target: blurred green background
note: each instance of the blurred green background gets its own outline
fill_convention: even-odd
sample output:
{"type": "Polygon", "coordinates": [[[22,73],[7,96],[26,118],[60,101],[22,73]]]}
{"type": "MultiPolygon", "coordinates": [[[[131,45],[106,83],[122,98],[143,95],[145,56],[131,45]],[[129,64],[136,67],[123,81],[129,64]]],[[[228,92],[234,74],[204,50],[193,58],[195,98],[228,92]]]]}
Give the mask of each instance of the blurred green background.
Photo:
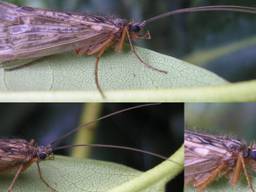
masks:
{"type": "Polygon", "coordinates": [[[256,112],[256,103],[238,103],[236,104],[186,104],[185,109],[185,127],[191,129],[201,131],[201,132],[223,136],[229,136],[247,141],[248,144],[255,141],[256,135],[256,120],[255,116],[256,112]]]}
{"type": "MultiPolygon", "coordinates": [[[[209,12],[205,13],[184,14],[162,19],[153,23],[145,28],[151,32],[152,40],[136,42],[141,46],[191,62],[192,64],[199,65],[216,73],[227,80],[234,82],[239,81],[256,79],[256,56],[255,52],[256,48],[256,15],[251,14],[224,12],[209,12]]],[[[17,4],[38,7],[45,7],[57,10],[84,12],[89,12],[101,15],[114,15],[118,17],[129,19],[133,21],[140,21],[170,10],[180,9],[186,7],[223,4],[234,5],[255,6],[255,0],[211,0],[207,1],[201,0],[160,0],[156,1],[152,0],[60,0],[7,0],[17,4]]]]}
{"type": "MultiPolygon", "coordinates": [[[[138,148],[164,155],[168,157],[174,153],[183,143],[184,127],[184,104],[162,104],[160,105],[152,106],[139,109],[120,114],[98,122],[96,126],[89,129],[83,129],[67,138],[60,141],[59,145],[79,143],[93,143],[119,145],[138,148]]],[[[0,132],[1,138],[23,138],[28,140],[35,139],[39,145],[48,144],[73,129],[77,127],[85,121],[92,120],[93,116],[101,116],[129,107],[139,105],[137,104],[32,104],[0,104],[0,119],[1,125],[0,132]]],[[[135,168],[144,171],[149,169],[160,163],[162,160],[151,156],[135,152],[122,150],[93,148],[88,151],[87,148],[78,148],[75,151],[70,149],[58,151],[58,154],[67,155],[82,158],[91,158],[115,162],[135,168]]],[[[183,174],[181,174],[169,183],[166,191],[177,189],[176,191],[183,191],[183,174]]]]}

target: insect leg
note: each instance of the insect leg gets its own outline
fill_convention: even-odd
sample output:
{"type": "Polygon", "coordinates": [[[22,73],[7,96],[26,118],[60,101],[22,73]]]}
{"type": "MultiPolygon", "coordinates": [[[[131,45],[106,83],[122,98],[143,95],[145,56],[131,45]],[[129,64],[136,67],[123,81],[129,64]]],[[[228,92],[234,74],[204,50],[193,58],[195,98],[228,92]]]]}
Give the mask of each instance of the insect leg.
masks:
{"type": "Polygon", "coordinates": [[[145,65],[146,67],[159,72],[162,73],[167,74],[168,72],[154,67],[151,65],[143,61],[143,60],[136,51],[134,46],[133,46],[129,32],[127,29],[123,29],[126,30],[127,37],[130,45],[131,50],[139,60],[139,61],[145,65]]]}
{"type": "Polygon", "coordinates": [[[240,156],[239,156],[237,160],[236,165],[231,178],[230,181],[231,186],[232,186],[234,187],[237,183],[240,177],[242,169],[242,164],[240,156]]]}
{"type": "Polygon", "coordinates": [[[115,51],[117,52],[121,52],[121,50],[122,50],[124,45],[124,41],[125,41],[128,29],[127,28],[129,27],[126,26],[122,32],[121,37],[119,41],[115,47],[115,51]]]}
{"type": "Polygon", "coordinates": [[[100,58],[104,53],[107,48],[113,43],[114,35],[112,34],[108,40],[103,43],[101,47],[100,47],[98,52],[95,53],[97,53],[96,57],[95,68],[95,80],[97,88],[104,99],[105,97],[105,96],[102,90],[99,82],[98,67],[100,58]]]}
{"type": "Polygon", "coordinates": [[[198,191],[200,192],[204,190],[209,184],[213,182],[216,178],[223,170],[224,169],[226,168],[226,165],[223,163],[219,166],[209,174],[209,176],[202,180],[194,184],[194,186],[197,190],[198,191]]]}
{"type": "Polygon", "coordinates": [[[240,159],[243,169],[246,179],[250,189],[251,189],[252,192],[254,192],[254,190],[252,184],[250,180],[250,178],[245,165],[244,159],[240,154],[238,157],[238,161],[240,159]]]}
{"type": "Polygon", "coordinates": [[[56,190],[48,184],[46,180],[43,178],[42,173],[40,168],[39,163],[37,160],[36,162],[38,170],[38,173],[40,178],[47,187],[51,189],[51,191],[56,192],[58,191],[56,190]]]}
{"type": "Polygon", "coordinates": [[[13,190],[14,185],[17,179],[21,173],[24,168],[24,164],[21,164],[18,169],[12,181],[12,182],[8,188],[8,192],[12,192],[13,190]]]}

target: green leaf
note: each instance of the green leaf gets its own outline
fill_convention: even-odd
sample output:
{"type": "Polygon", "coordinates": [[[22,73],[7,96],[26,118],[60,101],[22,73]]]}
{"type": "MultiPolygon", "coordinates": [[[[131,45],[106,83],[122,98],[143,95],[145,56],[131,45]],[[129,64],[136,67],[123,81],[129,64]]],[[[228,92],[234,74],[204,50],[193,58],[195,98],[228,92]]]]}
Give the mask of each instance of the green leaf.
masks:
{"type": "MultiPolygon", "coordinates": [[[[80,192],[104,192],[108,191],[113,192],[119,187],[119,192],[133,192],[138,191],[137,189],[142,192],[164,192],[165,184],[183,170],[184,150],[182,146],[173,156],[156,167],[144,173],[128,167],[118,164],[94,160],[69,158],[56,155],[55,160],[41,161],[40,165],[43,176],[50,186],[54,188],[59,192],[65,191],[80,192]],[[179,163],[180,164],[174,163],[170,159],[179,163]],[[132,187],[130,184],[131,181],[132,187]]],[[[32,164],[18,179],[13,190],[16,192],[27,192],[31,191],[44,192],[49,190],[39,178],[36,165],[32,164]]],[[[12,180],[14,174],[0,175],[0,189],[6,191],[12,180]]]]}
{"type": "MultiPolygon", "coordinates": [[[[184,169],[184,146],[182,145],[170,158],[164,161],[164,162],[148,171],[133,179],[121,185],[116,187],[113,189],[109,190],[109,192],[139,192],[142,190],[146,189],[150,190],[154,185],[160,184],[160,185],[165,183],[173,178],[184,169]],[[177,162],[178,163],[173,163],[173,162],[177,162]]],[[[183,186],[181,186],[180,189],[176,190],[179,191],[183,190],[183,186]]]]}
{"type": "MultiPolygon", "coordinates": [[[[141,174],[139,171],[129,168],[125,166],[99,161],[85,159],[87,160],[78,159],[56,156],[54,160],[50,160],[41,162],[40,165],[43,175],[51,187],[55,188],[59,192],[70,191],[77,192],[84,191],[82,192],[90,191],[101,192],[105,192],[115,186],[120,184],[141,174]]],[[[40,179],[38,174],[36,165],[34,164],[20,176],[15,184],[14,191],[27,192],[31,191],[44,192],[49,190],[40,179]]],[[[12,175],[5,176],[1,176],[0,188],[6,191],[9,184],[10,184],[13,177],[13,173],[12,175]]]]}
{"type": "MultiPolygon", "coordinates": [[[[121,54],[113,53],[105,55],[100,59],[99,73],[101,86],[108,100],[115,101],[121,100],[126,101],[138,101],[142,99],[137,97],[137,92],[142,97],[144,102],[149,101],[159,101],[159,98],[166,101],[170,101],[179,99],[179,88],[188,93],[195,88],[204,87],[210,88],[219,85],[229,85],[226,81],[214,74],[208,71],[180,60],[145,49],[138,48],[138,52],[146,63],[150,64],[160,69],[168,71],[168,74],[163,74],[145,67],[131,52],[121,54]]],[[[0,70],[0,89],[1,93],[0,100],[11,100],[52,101],[68,101],[66,100],[79,101],[89,100],[103,101],[95,85],[94,79],[95,57],[83,56],[79,57],[71,53],[65,54],[52,56],[41,59],[19,69],[8,71],[0,70]]],[[[191,99],[184,94],[182,101],[191,99]]]]}

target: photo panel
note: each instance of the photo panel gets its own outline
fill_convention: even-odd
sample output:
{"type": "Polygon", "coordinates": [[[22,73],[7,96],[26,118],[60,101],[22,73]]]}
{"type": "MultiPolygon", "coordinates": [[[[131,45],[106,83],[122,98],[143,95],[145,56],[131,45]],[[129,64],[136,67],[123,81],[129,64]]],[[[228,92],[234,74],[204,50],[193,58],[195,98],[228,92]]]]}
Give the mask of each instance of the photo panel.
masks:
{"type": "Polygon", "coordinates": [[[256,111],[256,103],[212,104],[201,103],[199,104],[186,104],[185,109],[185,160],[184,164],[185,172],[185,182],[186,184],[185,191],[195,191],[195,189],[199,191],[253,191],[255,188],[256,149],[255,140],[256,132],[255,127],[256,121],[255,117],[256,111]]]}
{"type": "Polygon", "coordinates": [[[2,136],[0,140],[0,171],[7,174],[0,174],[0,188],[5,191],[8,187],[14,191],[45,191],[49,190],[64,191],[97,191],[120,190],[125,186],[129,188],[130,183],[135,183],[130,187],[139,186],[150,191],[168,191],[174,188],[183,191],[183,164],[184,152],[182,147],[184,131],[184,104],[97,104],[93,103],[79,104],[47,104],[25,103],[23,104],[0,104],[0,119],[2,123],[0,132],[2,136]],[[144,182],[156,175],[156,179],[149,184],[144,182]],[[18,174],[19,167],[24,165],[22,173],[18,174]],[[18,176],[17,180],[11,185],[14,175],[18,176]],[[39,165],[42,178],[39,177],[37,163],[39,165]]]}

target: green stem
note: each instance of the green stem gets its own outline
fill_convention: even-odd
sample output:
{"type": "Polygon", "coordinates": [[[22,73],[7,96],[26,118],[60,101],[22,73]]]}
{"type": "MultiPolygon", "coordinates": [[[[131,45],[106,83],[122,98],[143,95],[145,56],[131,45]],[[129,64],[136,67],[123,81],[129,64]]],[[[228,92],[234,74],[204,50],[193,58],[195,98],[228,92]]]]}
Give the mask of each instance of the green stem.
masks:
{"type": "Polygon", "coordinates": [[[175,154],[171,156],[168,160],[166,160],[162,163],[137,177],[127,182],[108,191],[109,192],[137,192],[152,186],[162,181],[168,181],[175,177],[176,176],[183,170],[184,166],[184,145],[182,145],[175,153],[175,154]],[[180,164],[170,162],[170,160],[181,163],[180,164]]]}
{"type": "Polygon", "coordinates": [[[77,102],[91,101],[96,102],[108,101],[115,102],[120,102],[124,101],[129,102],[194,102],[243,102],[256,101],[256,79],[251,81],[242,82],[236,83],[230,83],[222,85],[214,86],[187,88],[154,89],[148,90],[131,90],[109,91],[105,91],[107,99],[104,101],[97,91],[71,91],[37,92],[10,92],[12,91],[5,92],[1,92],[0,97],[0,101],[3,100],[6,102],[20,102],[25,101],[36,102],[40,101],[41,102],[64,102],[68,101],[77,102]]]}
{"type": "Polygon", "coordinates": [[[234,54],[234,52],[247,48],[251,46],[255,46],[256,42],[256,36],[251,36],[253,37],[246,38],[242,40],[237,41],[224,46],[219,47],[212,49],[206,49],[206,51],[202,50],[200,50],[191,54],[184,58],[182,59],[184,60],[194,64],[201,65],[203,65],[219,58],[232,53],[234,54]]]}

